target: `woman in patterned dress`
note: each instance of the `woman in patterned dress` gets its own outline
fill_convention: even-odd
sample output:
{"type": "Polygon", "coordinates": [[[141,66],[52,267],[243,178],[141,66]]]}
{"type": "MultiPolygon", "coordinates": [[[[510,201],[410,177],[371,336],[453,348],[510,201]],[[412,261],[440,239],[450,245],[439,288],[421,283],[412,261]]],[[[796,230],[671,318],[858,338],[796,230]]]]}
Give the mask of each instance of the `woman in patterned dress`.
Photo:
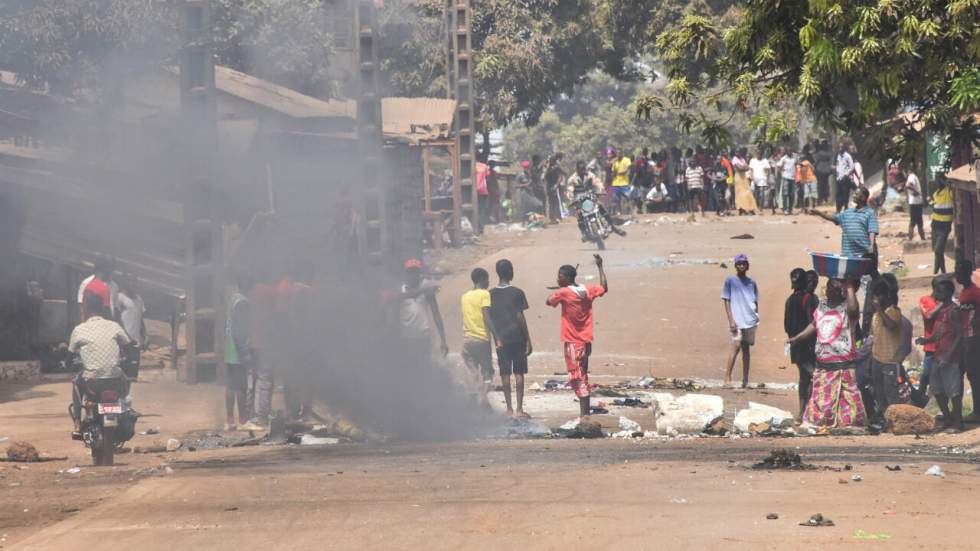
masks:
{"type": "Polygon", "coordinates": [[[817,362],[813,377],[813,389],[803,417],[803,425],[836,429],[863,427],[866,421],[865,409],[857,382],[856,365],[858,354],[855,342],[855,330],[860,311],[854,286],[841,279],[829,279],[826,289],[826,299],[819,304],[813,315],[814,321],[803,331],[789,340],[790,345],[816,335],[815,349],[817,362]]]}

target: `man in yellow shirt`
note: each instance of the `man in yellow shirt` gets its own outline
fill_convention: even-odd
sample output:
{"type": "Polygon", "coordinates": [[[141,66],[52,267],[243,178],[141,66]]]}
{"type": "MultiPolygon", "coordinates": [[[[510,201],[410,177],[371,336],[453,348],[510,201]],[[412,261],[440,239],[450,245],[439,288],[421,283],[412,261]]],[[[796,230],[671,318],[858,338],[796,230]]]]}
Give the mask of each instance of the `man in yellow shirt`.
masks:
{"type": "Polygon", "coordinates": [[[472,371],[480,375],[485,385],[492,384],[494,373],[492,362],[491,337],[500,344],[490,316],[491,296],[489,290],[489,273],[482,268],[476,268],[470,273],[474,288],[464,293],[461,298],[461,308],[464,338],[462,349],[462,355],[465,365],[472,371]]]}
{"type": "Polygon", "coordinates": [[[934,255],[934,274],[941,273],[946,274],[945,257],[945,249],[952,227],[954,216],[954,198],[953,193],[945,177],[939,174],[936,181],[937,188],[932,195],[930,202],[932,206],[931,223],[931,236],[934,255]]]}
{"type": "Polygon", "coordinates": [[[630,184],[630,171],[632,167],[632,162],[630,158],[626,156],[621,152],[617,152],[614,148],[610,148],[609,155],[611,161],[612,181],[612,197],[613,205],[610,205],[622,214],[623,210],[622,207],[624,200],[626,205],[625,212],[632,213],[632,187],[630,184]]]}

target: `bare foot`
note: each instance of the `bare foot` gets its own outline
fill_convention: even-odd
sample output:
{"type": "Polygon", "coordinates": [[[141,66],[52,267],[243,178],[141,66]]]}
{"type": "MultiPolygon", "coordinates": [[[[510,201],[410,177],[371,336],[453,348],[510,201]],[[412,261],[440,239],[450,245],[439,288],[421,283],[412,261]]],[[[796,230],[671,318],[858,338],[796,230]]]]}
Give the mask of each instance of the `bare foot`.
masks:
{"type": "Polygon", "coordinates": [[[516,413],[515,417],[523,419],[530,419],[531,417],[529,414],[524,411],[519,409],[516,413]]]}

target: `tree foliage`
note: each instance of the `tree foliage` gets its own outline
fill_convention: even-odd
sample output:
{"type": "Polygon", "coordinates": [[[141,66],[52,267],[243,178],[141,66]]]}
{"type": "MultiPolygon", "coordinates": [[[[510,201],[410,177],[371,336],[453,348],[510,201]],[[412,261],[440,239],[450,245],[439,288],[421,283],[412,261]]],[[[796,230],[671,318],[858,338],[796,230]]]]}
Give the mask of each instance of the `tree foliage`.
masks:
{"type": "MultiPolygon", "coordinates": [[[[839,0],[749,0],[742,5],[736,23],[724,26],[698,13],[687,14],[677,26],[661,34],[656,42],[670,79],[666,94],[658,100],[650,98],[636,105],[642,111],[667,105],[688,106],[698,101],[708,87],[722,85],[737,96],[739,109],[759,108],[769,116],[752,121],[757,125],[768,124],[769,137],[787,136],[795,130],[792,117],[797,114],[794,105],[801,105],[824,127],[866,134],[891,153],[902,155],[923,128],[935,129],[976,142],[978,134],[971,118],[964,118],[980,108],[980,0],[885,0],[846,2],[839,0]],[[907,118],[881,125],[905,110],[914,113],[907,118]],[[893,140],[896,123],[905,139],[893,140]]],[[[717,118],[707,118],[700,127],[708,128],[717,122],[717,118]]]]}
{"type": "MultiPolygon", "coordinates": [[[[179,43],[177,0],[6,0],[0,4],[0,68],[15,72],[19,79],[36,88],[46,88],[70,97],[82,90],[97,90],[113,77],[129,70],[174,63],[179,43]]],[[[325,95],[330,91],[327,65],[331,51],[331,38],[318,0],[213,0],[214,45],[217,62],[317,95],[325,95]]]]}

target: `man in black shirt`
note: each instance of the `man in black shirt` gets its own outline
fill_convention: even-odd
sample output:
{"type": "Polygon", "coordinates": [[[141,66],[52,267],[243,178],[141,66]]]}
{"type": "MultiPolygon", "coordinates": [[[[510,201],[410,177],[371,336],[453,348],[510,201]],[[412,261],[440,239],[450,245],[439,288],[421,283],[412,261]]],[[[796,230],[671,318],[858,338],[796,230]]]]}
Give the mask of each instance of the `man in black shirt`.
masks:
{"type": "Polygon", "coordinates": [[[529,417],[523,410],[524,382],[528,367],[527,358],[533,351],[525,317],[523,313],[529,307],[524,291],[509,284],[514,276],[512,263],[506,259],[501,259],[496,264],[496,271],[500,280],[499,285],[490,291],[491,297],[490,317],[497,332],[497,354],[502,386],[505,397],[508,414],[523,418],[529,417]],[[512,373],[515,379],[517,406],[516,413],[512,407],[510,379],[512,373]]]}
{"type": "MultiPolygon", "coordinates": [[[[784,329],[789,337],[799,334],[813,322],[813,313],[819,303],[816,297],[809,289],[809,285],[814,284],[809,279],[805,270],[801,268],[795,268],[790,275],[793,292],[786,301],[784,319],[784,329]]],[[[812,390],[812,377],[816,362],[815,351],[815,336],[794,344],[790,348],[790,360],[799,369],[799,388],[800,418],[803,418],[804,411],[812,390]]]]}

